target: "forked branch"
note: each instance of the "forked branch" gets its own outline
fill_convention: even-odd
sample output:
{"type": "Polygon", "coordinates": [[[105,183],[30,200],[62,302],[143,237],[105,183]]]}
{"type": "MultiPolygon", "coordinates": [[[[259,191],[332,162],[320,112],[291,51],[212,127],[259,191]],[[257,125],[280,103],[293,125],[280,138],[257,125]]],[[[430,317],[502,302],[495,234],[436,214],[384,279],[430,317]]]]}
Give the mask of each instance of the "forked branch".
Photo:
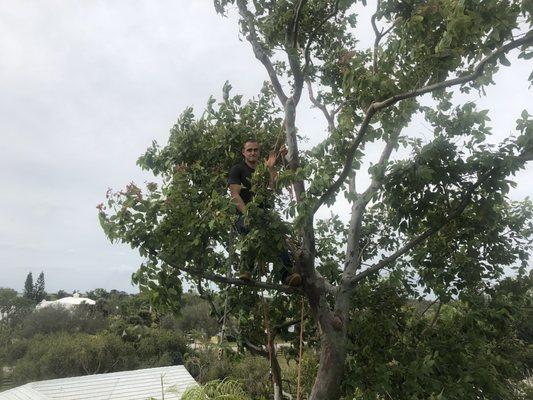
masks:
{"type": "Polygon", "coordinates": [[[255,281],[248,281],[224,276],[208,272],[202,269],[181,265],[179,266],[173,263],[161,253],[157,253],[152,251],[151,255],[177,270],[184,272],[196,278],[202,278],[217,283],[239,286],[243,286],[267,290],[272,290],[289,294],[301,294],[302,292],[301,288],[293,287],[285,285],[280,285],[267,282],[255,281]]]}
{"type": "Polygon", "coordinates": [[[284,92],[276,72],[270,59],[264,49],[257,34],[253,14],[247,9],[246,0],[238,0],[237,2],[239,13],[245,22],[248,29],[247,39],[251,43],[255,56],[263,65],[267,71],[268,75],[280,102],[284,105],[287,100],[287,97],[284,92]]]}
{"type": "MultiPolygon", "coordinates": [[[[359,195],[352,205],[350,224],[347,245],[346,255],[343,276],[348,280],[354,275],[362,259],[363,250],[359,250],[359,242],[361,238],[361,229],[364,212],[368,203],[381,186],[379,178],[375,175],[365,191],[359,195]]],[[[384,168],[388,162],[402,128],[399,128],[386,143],[376,167],[384,168]]]]}
{"type": "Polygon", "coordinates": [[[290,26],[289,27],[289,40],[293,48],[297,49],[298,45],[298,36],[299,24],[301,16],[301,12],[307,0],[299,0],[295,5],[294,13],[294,17],[290,26]]]}
{"type": "Polygon", "coordinates": [[[473,81],[482,75],[485,66],[511,50],[523,46],[529,46],[533,44],[533,31],[529,31],[526,35],[521,38],[511,41],[497,49],[480,61],[471,73],[452,79],[429,85],[393,96],[381,102],[373,102],[368,108],[362,123],[357,134],[353,139],[347,152],[346,160],[342,170],[338,177],[328,188],[316,202],[313,208],[313,214],[340,189],[352,168],[354,157],[359,146],[363,140],[373,117],[377,112],[391,106],[399,101],[420,96],[424,94],[473,81]]]}
{"type": "MultiPolygon", "coordinates": [[[[498,169],[496,166],[490,169],[480,176],[474,184],[467,190],[458,206],[445,218],[437,225],[428,229],[424,232],[411,240],[395,252],[367,269],[356,275],[350,282],[351,284],[355,284],[366,278],[366,277],[379,271],[387,266],[427,239],[440,231],[440,230],[462,214],[467,207],[471,202],[472,196],[478,187],[490,178],[498,169]]],[[[516,157],[519,160],[527,159],[529,155],[523,155],[516,157]]],[[[531,160],[531,155],[529,157],[531,160]]]]}
{"type": "Polygon", "coordinates": [[[371,18],[371,24],[375,34],[374,46],[373,57],[373,73],[376,74],[378,70],[378,58],[379,44],[382,38],[386,36],[394,27],[394,24],[385,30],[379,30],[376,23],[377,17],[378,12],[381,4],[380,0],[377,1],[376,11],[371,18]]]}
{"type": "Polygon", "coordinates": [[[304,83],[304,73],[301,68],[299,57],[298,40],[298,34],[301,15],[302,10],[307,0],[298,0],[294,9],[294,16],[291,23],[289,24],[288,28],[286,44],[286,51],[289,63],[294,80],[292,97],[295,105],[299,103],[304,83]]]}

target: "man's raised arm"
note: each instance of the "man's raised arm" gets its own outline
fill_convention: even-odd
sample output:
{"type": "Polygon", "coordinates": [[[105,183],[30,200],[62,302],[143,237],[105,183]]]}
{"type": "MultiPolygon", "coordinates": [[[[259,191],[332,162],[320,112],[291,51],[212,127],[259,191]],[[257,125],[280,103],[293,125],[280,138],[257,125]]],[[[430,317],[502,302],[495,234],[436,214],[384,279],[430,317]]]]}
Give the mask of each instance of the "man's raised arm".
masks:
{"type": "MultiPolygon", "coordinates": [[[[265,166],[266,165],[269,172],[270,177],[269,184],[270,188],[275,189],[275,185],[278,177],[278,172],[275,166],[278,154],[277,155],[275,151],[271,151],[268,157],[265,162],[265,166]]],[[[284,145],[279,149],[279,154],[282,160],[286,156],[287,152],[285,145],[284,145]]]]}

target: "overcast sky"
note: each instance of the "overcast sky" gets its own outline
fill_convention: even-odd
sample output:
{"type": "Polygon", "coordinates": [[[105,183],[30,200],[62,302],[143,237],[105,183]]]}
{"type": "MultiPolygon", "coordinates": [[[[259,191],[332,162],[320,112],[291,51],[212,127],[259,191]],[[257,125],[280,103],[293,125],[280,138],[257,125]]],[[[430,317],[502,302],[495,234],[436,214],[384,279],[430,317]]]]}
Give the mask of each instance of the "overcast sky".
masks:
{"type": "MultiPolygon", "coordinates": [[[[237,93],[250,97],[257,93],[266,75],[246,42],[240,41],[235,19],[217,16],[210,0],[169,0],[147,1],[125,0],[79,0],[47,1],[1,0],[0,5],[0,185],[0,287],[11,287],[21,291],[27,273],[45,271],[47,291],[102,288],[135,291],[129,279],[141,261],[136,252],[128,247],[108,242],[98,223],[96,205],[102,202],[107,188],[120,189],[131,181],[141,183],[150,179],[134,163],[154,139],[163,144],[173,123],[184,108],[192,104],[200,112],[210,94],[220,95],[223,82],[229,80],[237,93]]],[[[497,140],[512,133],[519,110],[526,108],[532,113],[527,81],[532,65],[522,61],[498,75],[496,84],[479,104],[490,109],[497,140]]],[[[319,113],[307,112],[300,114],[299,124],[313,141],[317,140],[324,124],[319,113]]],[[[518,176],[519,188],[511,195],[517,199],[530,195],[533,169],[529,168],[518,176]]]]}

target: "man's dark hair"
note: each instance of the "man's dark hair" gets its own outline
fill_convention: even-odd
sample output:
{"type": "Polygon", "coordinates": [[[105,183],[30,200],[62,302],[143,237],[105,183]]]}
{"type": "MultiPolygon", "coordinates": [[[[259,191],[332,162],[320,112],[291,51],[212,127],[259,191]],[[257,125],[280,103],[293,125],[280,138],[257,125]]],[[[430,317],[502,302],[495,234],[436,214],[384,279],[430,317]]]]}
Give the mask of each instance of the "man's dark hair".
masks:
{"type": "Polygon", "coordinates": [[[248,138],[250,139],[246,139],[243,143],[242,148],[244,149],[246,143],[259,143],[258,140],[257,140],[253,138],[248,138]]]}

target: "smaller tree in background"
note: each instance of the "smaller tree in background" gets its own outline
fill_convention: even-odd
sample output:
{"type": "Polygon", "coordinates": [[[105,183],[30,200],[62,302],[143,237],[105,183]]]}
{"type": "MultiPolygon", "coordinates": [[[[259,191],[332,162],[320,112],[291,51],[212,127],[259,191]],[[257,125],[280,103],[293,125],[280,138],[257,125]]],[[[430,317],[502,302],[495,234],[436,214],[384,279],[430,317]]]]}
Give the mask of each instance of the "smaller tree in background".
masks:
{"type": "Polygon", "coordinates": [[[41,271],[41,272],[38,277],[33,289],[33,299],[38,303],[42,301],[46,297],[45,284],[44,272],[41,271]]]}
{"type": "Polygon", "coordinates": [[[71,296],[69,293],[64,290],[60,289],[61,290],[58,290],[55,297],[57,298],[55,299],[59,299],[71,296]]]}
{"type": "Polygon", "coordinates": [[[23,297],[29,299],[33,299],[34,288],[33,281],[33,277],[31,272],[29,272],[27,276],[25,281],[24,288],[23,297]]]}

